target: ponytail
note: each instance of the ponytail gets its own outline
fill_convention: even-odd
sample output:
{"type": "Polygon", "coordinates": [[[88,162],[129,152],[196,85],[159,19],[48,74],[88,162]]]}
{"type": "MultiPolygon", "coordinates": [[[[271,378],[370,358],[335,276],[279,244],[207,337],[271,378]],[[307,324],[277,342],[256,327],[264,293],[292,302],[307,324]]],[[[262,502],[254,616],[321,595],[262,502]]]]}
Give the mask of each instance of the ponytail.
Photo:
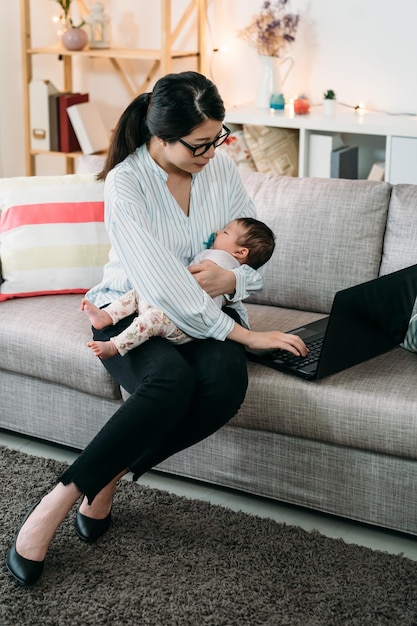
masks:
{"type": "Polygon", "coordinates": [[[125,110],[121,116],[113,133],[112,139],[107,157],[103,168],[97,176],[98,180],[104,180],[110,170],[150,139],[151,135],[146,122],[146,117],[151,95],[150,93],[143,93],[136,97],[125,110]]]}

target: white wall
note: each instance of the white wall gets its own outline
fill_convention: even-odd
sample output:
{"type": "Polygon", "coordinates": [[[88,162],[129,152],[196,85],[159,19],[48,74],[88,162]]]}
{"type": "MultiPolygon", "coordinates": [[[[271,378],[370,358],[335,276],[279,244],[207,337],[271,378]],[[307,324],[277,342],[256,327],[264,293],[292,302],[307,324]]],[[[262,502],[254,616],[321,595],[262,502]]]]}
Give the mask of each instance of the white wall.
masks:
{"type": "MultiPolygon", "coordinates": [[[[304,92],[315,103],[319,103],[324,89],[335,89],[339,101],[352,105],[364,102],[368,107],[393,113],[417,113],[417,54],[415,48],[415,30],[417,22],[417,0],[404,0],[394,5],[391,0],[292,0],[292,10],[301,12],[301,21],[297,39],[291,50],[294,66],[285,85],[286,96],[294,96],[304,92]]],[[[256,52],[236,36],[237,30],[247,25],[252,15],[259,10],[263,0],[207,0],[209,17],[209,49],[227,47],[228,51],[221,51],[210,56],[209,73],[217,84],[228,106],[254,101],[260,74],[260,65],[256,52]]],[[[23,130],[20,23],[20,1],[0,2],[0,73],[1,85],[0,110],[0,176],[24,175],[23,130]]],[[[159,0],[103,0],[112,19],[114,45],[152,47],[159,46],[159,0]]],[[[75,88],[90,92],[90,98],[98,104],[108,129],[112,128],[120,113],[131,98],[107,62],[84,60],[79,63],[81,71],[75,88]]],[[[57,38],[51,18],[60,11],[54,0],[32,0],[34,45],[53,44],[57,38]]],[[[59,63],[53,56],[36,59],[34,78],[49,78],[61,89],[59,63]]],[[[144,62],[126,62],[125,67],[138,86],[150,65],[144,62]]],[[[173,17],[187,4],[187,0],[173,0],[173,17]]],[[[51,166],[47,159],[40,167],[47,173],[51,166]]],[[[187,66],[182,62],[174,66],[174,71],[183,69],[187,66]]],[[[85,0],[88,7],[94,0],[85,0]]]]}

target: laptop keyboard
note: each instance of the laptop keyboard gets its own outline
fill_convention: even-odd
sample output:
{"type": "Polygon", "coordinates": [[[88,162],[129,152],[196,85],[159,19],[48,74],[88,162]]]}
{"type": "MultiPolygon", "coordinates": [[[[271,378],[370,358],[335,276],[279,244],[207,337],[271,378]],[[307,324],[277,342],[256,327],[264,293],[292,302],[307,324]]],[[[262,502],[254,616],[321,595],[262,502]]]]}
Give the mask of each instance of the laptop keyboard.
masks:
{"type": "Polygon", "coordinates": [[[307,357],[296,356],[284,350],[277,350],[274,354],[274,360],[279,360],[279,362],[284,363],[291,366],[295,366],[299,367],[308,365],[317,361],[319,357],[321,350],[323,342],[323,336],[313,341],[307,341],[305,342],[309,350],[307,357]]]}

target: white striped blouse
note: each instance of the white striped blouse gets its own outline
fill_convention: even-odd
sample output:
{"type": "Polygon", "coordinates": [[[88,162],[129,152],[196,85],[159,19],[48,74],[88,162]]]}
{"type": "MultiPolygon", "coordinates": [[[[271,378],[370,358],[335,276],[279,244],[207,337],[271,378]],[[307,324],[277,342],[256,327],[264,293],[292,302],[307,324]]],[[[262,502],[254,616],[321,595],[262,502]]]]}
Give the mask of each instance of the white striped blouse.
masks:
{"type": "MultiPolygon", "coordinates": [[[[105,223],[112,245],[101,283],[89,291],[86,297],[101,307],[133,288],[150,304],[165,312],[172,321],[186,333],[195,338],[212,337],[223,341],[233,328],[234,321],[219,309],[186,268],[192,259],[202,249],[212,233],[238,217],[255,216],[255,206],[245,191],[235,164],[224,154],[218,151],[202,171],[194,175],[192,180],[189,217],[184,214],[166,185],[168,175],[150,156],[144,144],[108,174],[105,183],[105,223]]],[[[241,300],[262,287],[262,276],[245,264],[234,270],[236,277],[236,290],[234,300],[241,300]]]]}

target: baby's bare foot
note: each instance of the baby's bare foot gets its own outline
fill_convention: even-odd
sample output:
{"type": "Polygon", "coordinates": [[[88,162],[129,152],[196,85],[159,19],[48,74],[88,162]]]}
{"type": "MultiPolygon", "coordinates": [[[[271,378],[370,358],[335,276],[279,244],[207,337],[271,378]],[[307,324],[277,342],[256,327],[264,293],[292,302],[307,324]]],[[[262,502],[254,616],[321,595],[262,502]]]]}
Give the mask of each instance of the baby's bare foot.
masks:
{"type": "Polygon", "coordinates": [[[87,345],[94,353],[98,357],[102,359],[106,359],[111,357],[117,354],[117,349],[115,345],[110,341],[103,341],[105,342],[97,341],[92,341],[87,343],[87,345]]]}
{"type": "Polygon", "coordinates": [[[81,308],[87,315],[92,325],[98,330],[112,324],[112,320],[109,314],[105,311],[99,308],[95,305],[86,299],[82,299],[81,308]]]}

